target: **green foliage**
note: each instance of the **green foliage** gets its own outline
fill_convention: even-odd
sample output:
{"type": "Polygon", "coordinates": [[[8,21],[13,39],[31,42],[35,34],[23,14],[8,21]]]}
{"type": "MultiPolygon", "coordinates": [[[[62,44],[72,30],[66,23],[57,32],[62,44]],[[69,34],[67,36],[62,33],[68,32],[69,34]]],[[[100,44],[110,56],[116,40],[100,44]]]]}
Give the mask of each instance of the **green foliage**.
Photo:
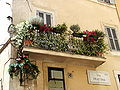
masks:
{"type": "Polygon", "coordinates": [[[86,31],[80,32],[84,34],[83,35],[82,37],[78,36],[78,37],[82,39],[78,39],[72,38],[70,39],[71,45],[71,47],[75,48],[75,51],[74,49],[73,53],[78,54],[90,56],[98,56],[102,57],[105,52],[106,52],[107,46],[104,42],[104,40],[105,34],[101,31],[96,30],[94,31],[86,31]]]}
{"type": "Polygon", "coordinates": [[[75,25],[71,25],[70,28],[74,33],[78,32],[80,29],[79,25],[77,24],[75,25]]]}
{"type": "Polygon", "coordinates": [[[65,23],[61,24],[62,25],[58,24],[58,25],[53,27],[53,32],[55,33],[62,34],[66,32],[67,31],[67,27],[65,23]]]}
{"type": "Polygon", "coordinates": [[[84,37],[82,36],[86,34],[83,33],[75,33],[71,34],[75,37],[83,38],[81,37],[84,37]]]}
{"type": "Polygon", "coordinates": [[[65,51],[63,52],[68,51],[68,45],[67,41],[66,41],[64,36],[62,36],[59,34],[57,34],[52,32],[46,33],[41,32],[43,33],[39,33],[39,35],[40,36],[36,37],[35,41],[34,39],[35,43],[34,45],[37,45],[37,47],[46,49],[50,50],[59,51],[65,51]]]}
{"type": "Polygon", "coordinates": [[[99,55],[99,53],[103,53],[102,54],[106,52],[106,50],[107,46],[105,44],[103,39],[99,39],[96,43],[91,43],[85,42],[79,39],[72,38],[73,39],[70,39],[71,44],[70,42],[71,47],[73,47],[74,49],[72,52],[76,54],[78,54],[90,56],[98,56],[102,57],[103,56],[99,55]]]}
{"type": "MultiPolygon", "coordinates": [[[[96,38],[95,41],[89,42],[91,41],[85,41],[84,38],[85,37],[83,37],[79,39],[79,38],[70,37],[68,38],[67,36],[67,38],[58,34],[51,32],[46,32],[48,33],[44,32],[45,33],[41,32],[43,33],[39,33],[38,37],[36,37],[34,41],[35,41],[33,45],[33,47],[34,47],[50,50],[64,52],[70,52],[68,53],[78,54],[90,56],[96,56],[103,57],[103,55],[106,51],[107,46],[106,45],[104,42],[104,33],[99,34],[99,38],[98,36],[96,41],[96,38]]],[[[97,30],[96,32],[98,32],[97,30]]]]}
{"type": "Polygon", "coordinates": [[[13,78],[13,76],[17,76],[21,74],[19,73],[24,73],[27,77],[27,79],[36,79],[40,71],[39,72],[38,66],[35,65],[31,63],[29,59],[25,56],[19,56],[21,57],[17,58],[15,63],[14,64],[10,64],[9,67],[9,73],[11,78],[13,78]]]}
{"type": "Polygon", "coordinates": [[[95,32],[98,38],[101,37],[105,37],[105,34],[101,31],[97,30],[93,31],[95,32]]]}

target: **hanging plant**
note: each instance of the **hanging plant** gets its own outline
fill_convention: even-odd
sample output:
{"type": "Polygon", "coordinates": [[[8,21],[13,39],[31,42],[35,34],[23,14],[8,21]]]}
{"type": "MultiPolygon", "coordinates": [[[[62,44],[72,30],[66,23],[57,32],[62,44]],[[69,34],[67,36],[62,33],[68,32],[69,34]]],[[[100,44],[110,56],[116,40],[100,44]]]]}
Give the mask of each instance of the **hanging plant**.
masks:
{"type": "Polygon", "coordinates": [[[14,64],[10,64],[9,69],[9,73],[11,78],[15,77],[13,76],[18,76],[24,74],[24,78],[23,76],[20,76],[20,81],[21,79],[20,83],[22,84],[22,82],[26,79],[30,80],[35,79],[36,79],[40,71],[39,72],[38,66],[35,65],[31,63],[27,56],[23,55],[21,56],[20,56],[17,58],[16,59],[14,64]]]}
{"type": "Polygon", "coordinates": [[[38,25],[36,24],[40,25],[40,23],[41,19],[37,20],[37,22],[35,22],[36,18],[31,19],[30,21],[26,21],[22,22],[21,23],[16,25],[15,27],[14,25],[14,35],[13,33],[11,40],[14,42],[12,42],[15,47],[16,47],[17,51],[17,59],[16,57],[15,62],[16,63],[10,64],[9,69],[9,73],[11,78],[14,78],[12,77],[16,76],[20,77],[20,85],[22,85],[22,81],[23,83],[26,79],[29,80],[36,79],[40,71],[39,72],[38,66],[35,66],[37,65],[31,63],[27,56],[26,57],[23,53],[23,49],[24,45],[30,46],[28,45],[31,44],[32,44],[35,36],[36,36],[36,33],[37,29],[35,25],[35,24],[38,25]]]}

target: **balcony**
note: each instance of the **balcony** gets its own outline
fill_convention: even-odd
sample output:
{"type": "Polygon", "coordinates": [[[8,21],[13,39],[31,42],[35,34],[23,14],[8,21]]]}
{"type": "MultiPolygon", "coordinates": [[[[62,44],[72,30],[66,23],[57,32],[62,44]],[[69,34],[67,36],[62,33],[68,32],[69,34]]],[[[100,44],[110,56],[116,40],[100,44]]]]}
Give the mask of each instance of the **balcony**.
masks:
{"type": "Polygon", "coordinates": [[[48,61],[47,57],[48,58],[49,56],[49,60],[54,61],[74,64],[85,65],[89,66],[96,67],[100,65],[106,61],[103,58],[106,51],[106,46],[104,42],[104,33],[98,30],[90,31],[81,31],[80,33],[79,29],[80,29],[78,25],[73,25],[69,28],[72,30],[72,33],[67,30],[67,28],[66,24],[59,24],[56,26],[52,27],[45,25],[40,25],[42,24],[38,21],[34,21],[38,19],[36,19],[30,22],[26,21],[19,24],[15,27],[13,28],[16,29],[15,35],[13,35],[12,40],[14,41],[13,43],[20,51],[22,47],[23,49],[23,51],[29,53],[36,53],[43,57],[43,59],[48,61]],[[23,48],[24,47],[26,48],[23,48]]]}

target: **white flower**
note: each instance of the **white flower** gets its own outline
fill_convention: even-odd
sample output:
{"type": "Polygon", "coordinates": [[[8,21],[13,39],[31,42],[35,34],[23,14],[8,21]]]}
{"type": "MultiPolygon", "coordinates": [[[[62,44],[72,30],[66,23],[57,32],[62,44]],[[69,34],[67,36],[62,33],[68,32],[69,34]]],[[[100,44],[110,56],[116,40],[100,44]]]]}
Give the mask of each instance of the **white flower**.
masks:
{"type": "Polygon", "coordinates": [[[85,35],[83,35],[83,37],[88,37],[85,35]]]}

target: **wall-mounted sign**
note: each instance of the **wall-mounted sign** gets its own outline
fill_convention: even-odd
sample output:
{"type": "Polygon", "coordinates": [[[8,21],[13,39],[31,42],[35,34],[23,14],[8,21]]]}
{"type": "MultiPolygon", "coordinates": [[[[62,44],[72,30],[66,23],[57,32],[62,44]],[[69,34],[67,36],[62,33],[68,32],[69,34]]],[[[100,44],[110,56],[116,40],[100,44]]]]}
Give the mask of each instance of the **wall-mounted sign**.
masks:
{"type": "Polygon", "coordinates": [[[109,76],[108,72],[102,71],[101,71],[87,70],[88,78],[88,80],[90,84],[94,84],[107,85],[111,85],[109,76]]]}

